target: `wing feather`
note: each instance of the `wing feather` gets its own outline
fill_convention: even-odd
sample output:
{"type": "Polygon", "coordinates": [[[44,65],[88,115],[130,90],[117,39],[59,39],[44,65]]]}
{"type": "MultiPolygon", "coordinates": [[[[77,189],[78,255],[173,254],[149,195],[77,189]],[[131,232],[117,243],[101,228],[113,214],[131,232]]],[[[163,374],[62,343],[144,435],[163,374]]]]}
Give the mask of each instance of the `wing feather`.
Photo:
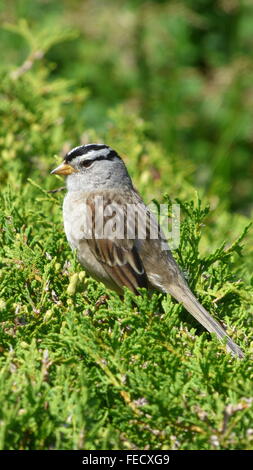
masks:
{"type": "Polygon", "coordinates": [[[133,243],[128,249],[122,248],[117,244],[120,240],[96,239],[91,239],[87,241],[92,252],[98,261],[102,263],[103,267],[116,284],[120,287],[127,286],[133,293],[138,294],[138,288],[144,287],[147,288],[148,284],[147,277],[142,263],[136,248],[133,243]]]}
{"type": "MultiPolygon", "coordinates": [[[[122,239],[114,238],[100,238],[96,237],[96,228],[94,223],[93,228],[93,237],[87,240],[87,242],[91,251],[99,262],[102,264],[104,269],[115,283],[121,288],[124,286],[128,287],[133,293],[138,294],[138,288],[144,287],[148,288],[148,279],[141,259],[138,253],[137,246],[137,238],[132,238],[128,239],[126,236],[122,239]]],[[[95,207],[94,201],[91,197],[87,202],[91,208],[91,212],[94,213],[95,207]]],[[[132,215],[127,213],[131,224],[131,217],[135,217],[134,210],[132,215]]],[[[110,219],[105,216],[104,225],[110,219]]],[[[107,204],[111,202],[107,200],[107,204]]],[[[124,214],[126,214],[126,210],[125,208],[124,214]]]]}

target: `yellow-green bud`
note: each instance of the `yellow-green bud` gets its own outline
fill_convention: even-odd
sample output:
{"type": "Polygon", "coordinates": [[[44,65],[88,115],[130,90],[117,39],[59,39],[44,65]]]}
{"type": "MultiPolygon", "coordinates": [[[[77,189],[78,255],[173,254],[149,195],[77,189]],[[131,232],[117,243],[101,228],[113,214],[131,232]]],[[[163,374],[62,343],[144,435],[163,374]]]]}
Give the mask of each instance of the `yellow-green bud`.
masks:
{"type": "Polygon", "coordinates": [[[79,276],[78,278],[78,273],[73,273],[75,274],[71,275],[69,284],[67,290],[67,294],[71,296],[73,296],[75,294],[78,282],[79,276]]]}

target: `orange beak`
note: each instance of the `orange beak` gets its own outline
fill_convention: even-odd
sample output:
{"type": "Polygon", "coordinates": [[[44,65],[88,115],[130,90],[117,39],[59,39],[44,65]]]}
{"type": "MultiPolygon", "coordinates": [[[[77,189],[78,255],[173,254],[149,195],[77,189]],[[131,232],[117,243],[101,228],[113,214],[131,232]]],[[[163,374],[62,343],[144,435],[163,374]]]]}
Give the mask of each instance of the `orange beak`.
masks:
{"type": "Polygon", "coordinates": [[[61,164],[53,170],[52,169],[51,174],[68,175],[73,174],[71,173],[78,172],[72,166],[64,162],[61,164]]]}

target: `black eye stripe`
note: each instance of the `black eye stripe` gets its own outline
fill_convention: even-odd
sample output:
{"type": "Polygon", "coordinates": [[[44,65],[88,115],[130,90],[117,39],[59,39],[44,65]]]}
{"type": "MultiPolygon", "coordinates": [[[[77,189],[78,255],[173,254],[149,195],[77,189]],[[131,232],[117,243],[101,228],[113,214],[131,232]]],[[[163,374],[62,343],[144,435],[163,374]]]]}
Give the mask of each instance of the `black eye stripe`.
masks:
{"type": "Polygon", "coordinates": [[[115,158],[113,157],[118,157],[118,156],[115,151],[113,155],[112,152],[109,155],[105,156],[102,155],[97,157],[96,158],[91,160],[87,159],[80,162],[81,166],[88,168],[93,163],[97,161],[108,160],[112,160],[115,158]]]}
{"type": "Polygon", "coordinates": [[[81,162],[81,166],[85,167],[86,168],[90,167],[94,161],[95,160],[85,160],[81,162]]]}

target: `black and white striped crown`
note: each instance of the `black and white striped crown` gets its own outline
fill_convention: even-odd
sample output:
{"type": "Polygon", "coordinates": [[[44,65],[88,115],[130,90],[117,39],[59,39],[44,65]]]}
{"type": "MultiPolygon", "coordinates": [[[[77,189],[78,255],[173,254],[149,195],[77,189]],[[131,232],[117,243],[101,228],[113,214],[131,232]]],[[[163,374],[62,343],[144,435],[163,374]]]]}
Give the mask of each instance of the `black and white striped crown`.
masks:
{"type": "Polygon", "coordinates": [[[117,153],[116,151],[115,151],[110,147],[104,144],[86,144],[88,145],[84,145],[76,147],[71,150],[67,153],[65,157],[65,161],[68,163],[72,161],[77,157],[83,156],[87,156],[87,158],[91,158],[93,160],[100,159],[98,160],[105,159],[109,159],[109,160],[115,157],[116,157],[120,158],[117,153]]]}

